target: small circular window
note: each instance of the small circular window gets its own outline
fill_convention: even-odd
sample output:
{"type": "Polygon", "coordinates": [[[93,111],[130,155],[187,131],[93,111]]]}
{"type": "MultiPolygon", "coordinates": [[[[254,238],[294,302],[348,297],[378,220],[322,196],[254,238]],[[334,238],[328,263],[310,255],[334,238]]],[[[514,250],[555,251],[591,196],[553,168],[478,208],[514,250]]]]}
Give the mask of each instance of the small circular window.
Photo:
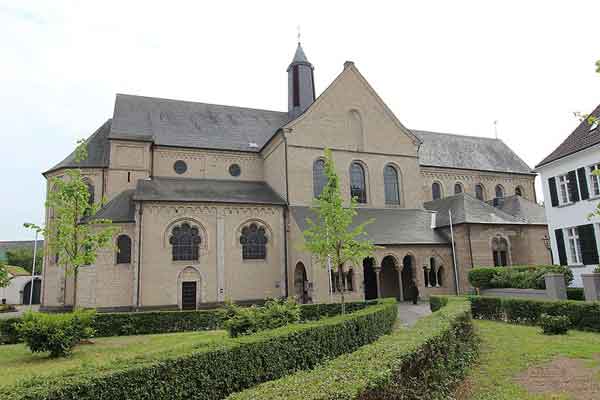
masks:
{"type": "Polygon", "coordinates": [[[182,174],[186,172],[187,170],[187,165],[184,161],[180,160],[179,160],[174,163],[174,169],[177,174],[182,174]]]}
{"type": "Polygon", "coordinates": [[[240,176],[241,172],[241,169],[239,165],[237,164],[231,164],[229,168],[229,172],[231,176],[236,177],[240,176]]]}

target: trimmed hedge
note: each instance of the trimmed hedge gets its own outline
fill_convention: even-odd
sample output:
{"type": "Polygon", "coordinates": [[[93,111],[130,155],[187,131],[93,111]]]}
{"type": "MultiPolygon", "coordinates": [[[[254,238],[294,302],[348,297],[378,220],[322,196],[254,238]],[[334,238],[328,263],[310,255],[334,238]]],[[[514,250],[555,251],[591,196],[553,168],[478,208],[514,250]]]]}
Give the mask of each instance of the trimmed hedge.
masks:
{"type": "Polygon", "coordinates": [[[232,392],[239,391],[263,382],[279,378],[294,371],[312,368],[323,360],[351,352],[391,331],[396,320],[397,308],[395,300],[384,300],[378,305],[350,314],[302,324],[293,324],[273,330],[229,340],[223,344],[199,350],[188,355],[160,360],[150,364],[140,365],[133,364],[121,370],[104,372],[93,376],[37,377],[11,387],[0,389],[0,397],[4,400],[50,400],[143,399],[222,399],[232,392]]]}
{"type": "Polygon", "coordinates": [[[534,325],[538,325],[542,314],[547,314],[553,316],[558,316],[563,315],[568,317],[571,322],[571,328],[579,330],[600,332],[600,302],[591,303],[576,301],[549,301],[529,299],[484,297],[478,296],[469,297],[473,317],[480,319],[496,320],[514,323],[534,325]]]}
{"type": "Polygon", "coordinates": [[[565,277],[565,282],[568,287],[573,282],[573,273],[569,267],[557,265],[526,265],[524,266],[498,267],[491,267],[475,268],[469,271],[468,276],[469,281],[472,286],[480,289],[495,288],[509,288],[532,289],[545,289],[545,282],[544,275],[547,273],[562,273],[565,277]]]}
{"type": "Polygon", "coordinates": [[[585,301],[585,297],[583,288],[567,288],[567,300],[585,301]]]}
{"type": "MultiPolygon", "coordinates": [[[[213,330],[222,328],[226,317],[225,307],[213,310],[175,311],[130,312],[116,313],[97,313],[91,326],[96,332],[95,337],[101,337],[167,333],[191,331],[213,330]]],[[[338,302],[329,304],[304,304],[300,306],[301,312],[301,320],[317,320],[323,317],[330,317],[341,313],[341,306],[338,302]]],[[[21,318],[11,318],[7,319],[0,319],[0,344],[13,344],[19,341],[14,324],[20,322],[21,318]]],[[[345,303],[347,312],[351,312],[363,309],[368,306],[377,304],[377,300],[345,303]]]]}
{"type": "Polygon", "coordinates": [[[448,304],[448,297],[444,296],[430,296],[429,300],[430,304],[430,308],[432,312],[435,312],[444,307],[448,304]]]}
{"type": "Polygon", "coordinates": [[[469,365],[477,355],[477,342],[474,332],[469,310],[469,303],[464,299],[446,299],[447,305],[432,315],[419,320],[412,329],[398,329],[393,333],[380,339],[374,343],[363,347],[353,353],[344,355],[319,366],[315,370],[296,373],[275,381],[265,383],[239,393],[232,394],[227,400],[321,400],[388,399],[446,399],[450,397],[456,384],[461,381],[469,365]]]}

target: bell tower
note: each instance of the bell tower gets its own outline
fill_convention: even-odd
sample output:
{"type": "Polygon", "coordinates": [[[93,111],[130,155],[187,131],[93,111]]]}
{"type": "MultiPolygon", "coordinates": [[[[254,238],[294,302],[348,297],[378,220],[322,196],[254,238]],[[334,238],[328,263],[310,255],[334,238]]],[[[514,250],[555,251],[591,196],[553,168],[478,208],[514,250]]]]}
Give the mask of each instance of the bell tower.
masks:
{"type": "Polygon", "coordinates": [[[287,70],[288,74],[288,114],[290,119],[294,119],[305,111],[315,100],[314,75],[314,67],[308,60],[299,41],[297,47],[294,57],[287,70]]]}

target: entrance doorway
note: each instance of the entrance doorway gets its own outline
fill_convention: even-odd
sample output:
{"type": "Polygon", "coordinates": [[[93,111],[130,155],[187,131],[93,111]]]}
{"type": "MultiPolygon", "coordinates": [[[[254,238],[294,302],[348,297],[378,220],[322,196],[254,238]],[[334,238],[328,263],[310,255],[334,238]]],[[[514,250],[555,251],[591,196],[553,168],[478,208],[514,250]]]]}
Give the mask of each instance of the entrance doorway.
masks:
{"type": "Polygon", "coordinates": [[[405,301],[412,300],[409,297],[411,283],[413,280],[413,264],[412,260],[413,260],[412,256],[408,255],[403,258],[403,268],[401,274],[402,285],[402,289],[403,297],[405,301]]]}
{"type": "Polygon", "coordinates": [[[392,256],[386,256],[382,261],[382,265],[380,274],[381,294],[383,298],[390,297],[394,297],[398,300],[400,300],[400,285],[398,273],[396,267],[396,259],[392,256]]]}
{"type": "Polygon", "coordinates": [[[294,278],[294,285],[295,295],[299,302],[303,304],[308,302],[307,277],[306,271],[303,263],[299,262],[295,267],[294,278]]]}
{"type": "Polygon", "coordinates": [[[196,299],[197,291],[197,283],[194,281],[190,282],[182,282],[182,310],[195,310],[197,307],[196,299]]]}
{"type": "Polygon", "coordinates": [[[373,258],[367,258],[363,260],[364,291],[366,300],[376,299],[378,296],[378,290],[377,288],[378,284],[377,280],[377,276],[374,269],[375,261],[373,258]]]}
{"type": "MultiPolygon", "coordinates": [[[[35,305],[36,304],[40,304],[41,285],[41,281],[39,278],[35,278],[33,284],[33,295],[31,303],[35,305]]],[[[22,294],[23,298],[22,299],[22,304],[30,305],[31,287],[31,281],[28,281],[24,287],[22,294]]]]}

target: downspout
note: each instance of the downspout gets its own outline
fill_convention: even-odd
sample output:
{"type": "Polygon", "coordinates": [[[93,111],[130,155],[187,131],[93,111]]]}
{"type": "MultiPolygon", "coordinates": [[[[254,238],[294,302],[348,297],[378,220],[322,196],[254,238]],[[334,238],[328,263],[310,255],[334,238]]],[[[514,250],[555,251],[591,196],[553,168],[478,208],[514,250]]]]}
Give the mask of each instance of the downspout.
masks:
{"type": "Polygon", "coordinates": [[[136,305],[136,310],[139,310],[140,306],[140,301],[141,295],[140,297],[141,281],[141,263],[142,231],[142,227],[143,207],[143,203],[140,199],[139,204],[139,215],[138,248],[138,255],[137,278],[137,282],[136,305]]]}
{"type": "Polygon", "coordinates": [[[474,268],[473,255],[471,237],[471,226],[469,225],[467,225],[468,233],[469,249],[471,264],[471,269],[473,269],[474,268]]]}
{"type": "Polygon", "coordinates": [[[284,230],[284,276],[285,280],[284,291],[286,299],[289,295],[288,274],[288,232],[289,192],[288,161],[287,138],[284,131],[282,131],[283,138],[284,142],[285,162],[285,174],[286,196],[286,205],[283,212],[284,230]]]}

